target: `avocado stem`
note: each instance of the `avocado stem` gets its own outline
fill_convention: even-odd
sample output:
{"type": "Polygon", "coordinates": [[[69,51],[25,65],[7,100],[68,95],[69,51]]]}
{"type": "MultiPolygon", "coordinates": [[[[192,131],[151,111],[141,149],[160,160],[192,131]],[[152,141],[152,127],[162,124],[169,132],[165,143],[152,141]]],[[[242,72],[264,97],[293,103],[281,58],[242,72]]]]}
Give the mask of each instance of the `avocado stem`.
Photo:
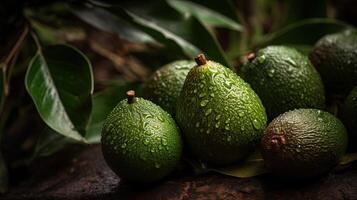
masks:
{"type": "Polygon", "coordinates": [[[127,94],[127,98],[128,104],[131,104],[135,102],[135,91],[134,90],[130,90],[125,94],[127,94]]]}
{"type": "Polygon", "coordinates": [[[204,54],[200,53],[202,54],[199,54],[195,59],[195,63],[196,61],[197,65],[203,65],[207,63],[207,60],[204,54]]]}
{"type": "Polygon", "coordinates": [[[249,62],[251,62],[256,58],[256,54],[253,52],[249,52],[251,53],[247,54],[246,58],[247,58],[249,62]]]}
{"type": "Polygon", "coordinates": [[[276,135],[272,137],[270,141],[270,144],[271,146],[275,151],[279,149],[281,145],[285,145],[286,143],[285,137],[282,135],[276,135]]]}

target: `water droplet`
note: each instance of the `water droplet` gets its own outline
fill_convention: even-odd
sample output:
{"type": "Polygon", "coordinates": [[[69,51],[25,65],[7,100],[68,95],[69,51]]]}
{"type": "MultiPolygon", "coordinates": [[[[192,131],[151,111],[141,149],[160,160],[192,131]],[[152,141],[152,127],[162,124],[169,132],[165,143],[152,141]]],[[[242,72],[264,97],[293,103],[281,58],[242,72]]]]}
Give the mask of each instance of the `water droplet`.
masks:
{"type": "Polygon", "coordinates": [[[240,112],[238,113],[239,117],[243,117],[244,115],[244,113],[242,112],[240,112]]]}
{"type": "Polygon", "coordinates": [[[209,134],[210,132],[209,128],[208,130],[207,128],[206,133],[209,134]]]}
{"type": "Polygon", "coordinates": [[[200,93],[199,96],[199,98],[202,98],[206,96],[206,94],[204,93],[200,93]]]}
{"type": "Polygon", "coordinates": [[[261,127],[261,125],[258,120],[254,119],[252,123],[254,128],[256,129],[260,129],[261,127]]]}
{"type": "Polygon", "coordinates": [[[212,111],[212,109],[208,109],[207,111],[206,109],[205,116],[208,116],[212,111]]]}
{"type": "Polygon", "coordinates": [[[212,90],[213,88],[213,86],[209,86],[209,89],[212,90]]]}
{"type": "Polygon", "coordinates": [[[219,113],[215,118],[217,120],[219,120],[221,116],[219,113]]]}
{"type": "Polygon", "coordinates": [[[219,120],[215,125],[216,128],[219,128],[220,124],[219,120]]]}
{"type": "Polygon", "coordinates": [[[215,96],[214,93],[210,93],[210,96],[213,97],[215,96]]]}
{"type": "Polygon", "coordinates": [[[206,106],[207,105],[209,101],[207,100],[202,100],[200,104],[202,107],[206,106]]]}
{"type": "Polygon", "coordinates": [[[149,140],[146,138],[144,141],[144,145],[148,145],[149,144],[149,140]]]}
{"type": "Polygon", "coordinates": [[[167,140],[164,138],[162,138],[161,141],[162,145],[166,146],[167,144],[167,140]]]}
{"type": "Polygon", "coordinates": [[[286,62],[292,66],[295,66],[293,67],[297,66],[296,62],[292,59],[288,57],[286,58],[286,62]]]}
{"type": "Polygon", "coordinates": [[[197,93],[197,89],[194,89],[193,92],[196,93],[197,93]]]}
{"type": "Polygon", "coordinates": [[[232,138],[230,137],[232,136],[228,136],[227,139],[228,142],[230,142],[232,138]]]}
{"type": "Polygon", "coordinates": [[[262,64],[263,63],[265,62],[265,57],[263,54],[261,57],[260,55],[257,59],[258,63],[262,64]]]}
{"type": "Polygon", "coordinates": [[[198,122],[196,122],[195,126],[198,128],[200,125],[200,123],[198,122]]]}
{"type": "Polygon", "coordinates": [[[153,148],[149,151],[152,153],[156,152],[155,151],[155,149],[153,148]]]}
{"type": "Polygon", "coordinates": [[[155,164],[155,168],[160,168],[162,166],[160,164],[156,163],[155,164]]]}
{"type": "Polygon", "coordinates": [[[202,88],[205,86],[203,84],[199,84],[199,87],[202,88]]]}
{"type": "Polygon", "coordinates": [[[269,77],[273,77],[275,72],[275,70],[274,69],[270,69],[269,71],[268,69],[268,75],[269,77]]]}
{"type": "Polygon", "coordinates": [[[230,127],[228,123],[225,127],[225,130],[230,130],[230,127]]]}
{"type": "Polygon", "coordinates": [[[124,143],[121,145],[121,148],[125,148],[127,145],[128,144],[124,143]]]}

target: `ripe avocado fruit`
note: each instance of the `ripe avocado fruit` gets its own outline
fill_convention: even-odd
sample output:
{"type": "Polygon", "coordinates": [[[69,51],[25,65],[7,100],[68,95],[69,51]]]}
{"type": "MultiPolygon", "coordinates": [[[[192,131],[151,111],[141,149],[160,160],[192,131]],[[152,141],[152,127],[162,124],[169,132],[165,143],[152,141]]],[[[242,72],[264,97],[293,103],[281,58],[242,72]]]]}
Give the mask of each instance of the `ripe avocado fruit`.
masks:
{"type": "Polygon", "coordinates": [[[308,57],[299,52],[293,48],[285,46],[269,46],[258,51],[254,55],[250,54],[249,61],[242,67],[241,74],[243,79],[248,82],[261,99],[266,110],[269,120],[271,120],[280,114],[293,109],[302,108],[314,108],[323,109],[325,106],[325,100],[324,87],[319,74],[309,61],[308,57]]]}
{"type": "Polygon", "coordinates": [[[186,77],[190,69],[196,65],[195,61],[185,60],[178,60],[163,66],[154,72],[152,76],[143,84],[143,97],[151,101],[160,106],[165,110],[174,116],[176,110],[176,106],[177,98],[179,97],[181,89],[184,83],[186,77]]]}
{"type": "MultiPolygon", "coordinates": [[[[353,88],[345,100],[342,106],[340,116],[342,120],[346,126],[348,130],[351,137],[354,141],[357,137],[357,91],[357,86],[353,88]]],[[[356,143],[352,141],[351,141],[351,143],[356,143]]]]}
{"type": "Polygon", "coordinates": [[[316,109],[297,109],[285,113],[274,119],[267,127],[261,142],[261,150],[263,158],[267,167],[273,172],[284,177],[299,178],[306,178],[318,176],[327,172],[337,164],[346,151],[348,139],[346,130],[341,121],[328,112],[323,111],[316,109]]]}
{"type": "Polygon", "coordinates": [[[346,95],[353,87],[357,85],[357,30],[347,30],[342,32],[327,35],[321,38],[315,45],[310,55],[310,59],[313,64],[316,68],[320,74],[325,85],[328,94],[335,94],[346,95]]]}
{"type": "Polygon", "coordinates": [[[259,98],[246,82],[232,71],[218,63],[206,59],[202,53],[196,58],[197,66],[191,69],[187,76],[180,94],[177,105],[176,118],[178,124],[182,131],[189,150],[198,158],[212,164],[228,164],[237,161],[246,156],[261,139],[267,120],[265,110],[259,98]]]}
{"type": "Polygon", "coordinates": [[[128,98],[121,101],[117,105],[108,116],[103,125],[102,132],[102,149],[105,160],[111,169],[122,178],[134,182],[147,182],[159,180],[169,174],[174,168],[180,159],[182,150],[182,142],[180,137],[179,130],[171,116],[160,107],[150,101],[136,97],[134,91],[127,91],[128,98]]]}

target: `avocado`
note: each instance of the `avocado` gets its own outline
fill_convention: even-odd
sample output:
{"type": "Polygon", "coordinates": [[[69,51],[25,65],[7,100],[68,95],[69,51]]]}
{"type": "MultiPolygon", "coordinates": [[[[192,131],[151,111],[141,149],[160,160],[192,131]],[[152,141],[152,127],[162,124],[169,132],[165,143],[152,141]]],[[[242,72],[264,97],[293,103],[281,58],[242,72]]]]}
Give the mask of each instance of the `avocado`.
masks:
{"type": "Polygon", "coordinates": [[[165,65],[160,68],[154,72],[152,76],[143,84],[143,97],[162,107],[165,110],[174,116],[176,109],[176,103],[182,87],[184,83],[186,77],[189,71],[192,67],[196,65],[195,61],[187,60],[179,60],[165,65]]]}
{"type": "Polygon", "coordinates": [[[328,94],[334,94],[341,95],[345,96],[353,87],[357,85],[357,30],[347,30],[342,32],[327,35],[321,38],[315,45],[310,55],[310,59],[313,64],[321,75],[322,79],[324,83],[328,94]]]}
{"type": "Polygon", "coordinates": [[[246,82],[245,82],[231,70],[213,61],[206,60],[202,53],[196,58],[197,66],[191,69],[187,76],[180,94],[177,105],[176,118],[178,124],[182,131],[189,150],[199,159],[214,164],[228,164],[240,160],[250,152],[260,139],[266,124],[267,119],[265,110],[259,98],[246,82]]]}
{"type": "Polygon", "coordinates": [[[263,158],[268,169],[277,174],[284,177],[297,178],[306,178],[318,176],[327,172],[337,164],[346,151],[348,138],[346,130],[341,121],[329,113],[316,109],[297,109],[287,112],[274,119],[267,127],[261,142],[261,150],[263,158]]]}
{"type": "Polygon", "coordinates": [[[353,139],[354,141],[357,137],[357,91],[357,86],[355,87],[354,87],[345,100],[342,106],[342,108],[340,114],[342,120],[345,124],[348,130],[350,135],[353,139]]]}
{"type": "Polygon", "coordinates": [[[289,110],[300,108],[314,108],[323,109],[325,106],[325,100],[324,87],[320,76],[307,57],[293,48],[285,46],[268,46],[268,47],[261,49],[254,54],[250,54],[248,62],[242,67],[241,74],[243,79],[248,82],[261,99],[266,110],[269,120],[271,120],[277,116],[289,110]]]}
{"type": "Polygon", "coordinates": [[[178,128],[171,116],[160,107],[149,101],[144,99],[135,97],[135,91],[127,91],[128,99],[120,101],[116,107],[111,112],[108,116],[103,125],[102,132],[102,149],[104,157],[109,167],[122,178],[134,182],[147,182],[159,180],[164,177],[172,171],[180,159],[182,150],[182,143],[178,128]]]}

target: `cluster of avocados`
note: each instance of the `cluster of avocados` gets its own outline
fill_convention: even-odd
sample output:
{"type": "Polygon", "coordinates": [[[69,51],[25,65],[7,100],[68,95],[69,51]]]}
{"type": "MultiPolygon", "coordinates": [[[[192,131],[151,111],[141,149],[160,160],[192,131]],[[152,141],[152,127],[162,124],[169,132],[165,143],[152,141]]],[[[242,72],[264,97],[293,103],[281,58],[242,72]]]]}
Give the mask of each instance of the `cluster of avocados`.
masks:
{"type": "Polygon", "coordinates": [[[146,182],[160,180],[171,172],[181,159],[183,149],[199,160],[214,165],[226,165],[239,162],[255,149],[260,148],[266,167],[272,172],[284,177],[305,178],[320,176],[332,169],[346,152],[348,143],[348,138],[352,138],[357,125],[357,33],[353,29],[338,33],[326,35],[317,42],[309,56],[305,55],[292,47],[284,46],[268,46],[248,55],[246,63],[237,74],[219,63],[206,59],[202,53],[193,61],[181,60],[170,63],[157,70],[143,85],[143,98],[135,97],[135,91],[127,91],[127,98],[121,101],[108,116],[102,128],[102,149],[105,160],[114,172],[124,179],[134,182],[146,182]],[[339,95],[344,101],[338,114],[343,123],[338,118],[326,111],[329,97],[339,95]]]}

